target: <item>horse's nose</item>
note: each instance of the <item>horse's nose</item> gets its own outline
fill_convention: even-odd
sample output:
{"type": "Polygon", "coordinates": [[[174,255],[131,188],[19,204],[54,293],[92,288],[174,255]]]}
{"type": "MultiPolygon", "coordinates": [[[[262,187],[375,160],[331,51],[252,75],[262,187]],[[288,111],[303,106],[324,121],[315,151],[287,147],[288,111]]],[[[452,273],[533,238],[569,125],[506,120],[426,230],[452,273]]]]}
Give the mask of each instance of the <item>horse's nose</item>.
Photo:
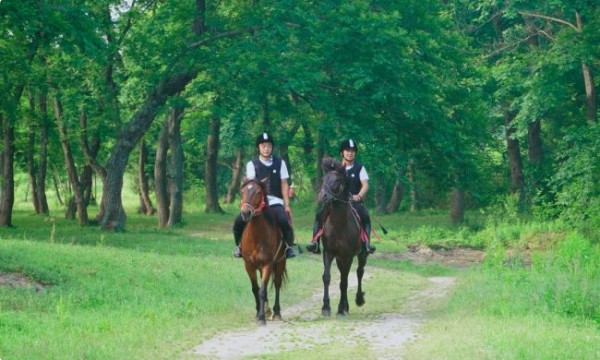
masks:
{"type": "Polygon", "coordinates": [[[319,202],[325,203],[331,200],[331,196],[328,192],[320,191],[317,198],[319,202]]]}
{"type": "Polygon", "coordinates": [[[251,211],[241,211],[240,213],[241,217],[244,222],[248,222],[252,216],[252,215],[251,211]]]}

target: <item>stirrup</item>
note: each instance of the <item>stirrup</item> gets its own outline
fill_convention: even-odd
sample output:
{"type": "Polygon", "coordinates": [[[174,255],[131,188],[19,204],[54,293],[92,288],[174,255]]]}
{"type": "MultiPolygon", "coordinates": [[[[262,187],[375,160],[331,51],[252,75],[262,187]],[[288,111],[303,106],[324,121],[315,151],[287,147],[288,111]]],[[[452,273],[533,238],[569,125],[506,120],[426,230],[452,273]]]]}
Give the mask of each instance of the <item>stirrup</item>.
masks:
{"type": "Polygon", "coordinates": [[[237,258],[241,258],[242,256],[241,250],[240,246],[236,246],[235,250],[234,248],[233,256],[237,258]]]}
{"type": "Polygon", "coordinates": [[[320,252],[319,244],[317,241],[313,241],[308,245],[306,247],[307,251],[311,252],[312,253],[319,254],[320,252]]]}
{"type": "Polygon", "coordinates": [[[292,258],[296,256],[296,254],[295,254],[292,246],[286,248],[285,253],[286,258],[292,258]]]}
{"type": "Polygon", "coordinates": [[[366,244],[366,249],[369,254],[373,254],[376,250],[376,247],[372,245],[369,243],[366,244]]]}

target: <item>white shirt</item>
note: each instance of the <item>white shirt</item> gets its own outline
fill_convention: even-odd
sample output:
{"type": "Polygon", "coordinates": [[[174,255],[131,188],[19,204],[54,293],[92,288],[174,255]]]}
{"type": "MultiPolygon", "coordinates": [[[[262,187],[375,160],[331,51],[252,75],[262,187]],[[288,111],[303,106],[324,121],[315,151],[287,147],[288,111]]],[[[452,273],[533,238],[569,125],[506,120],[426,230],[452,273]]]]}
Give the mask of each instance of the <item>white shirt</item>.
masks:
{"type": "MultiPolygon", "coordinates": [[[[246,166],[246,178],[251,179],[256,179],[256,173],[254,165],[252,161],[249,161],[246,166]]],[[[272,195],[267,195],[267,200],[270,206],[273,205],[284,205],[283,199],[272,195]]],[[[289,178],[289,173],[285,162],[282,158],[281,162],[280,177],[283,180],[289,178]]],[[[259,157],[261,163],[268,167],[272,165],[273,161],[272,156],[266,161],[259,157]]]]}

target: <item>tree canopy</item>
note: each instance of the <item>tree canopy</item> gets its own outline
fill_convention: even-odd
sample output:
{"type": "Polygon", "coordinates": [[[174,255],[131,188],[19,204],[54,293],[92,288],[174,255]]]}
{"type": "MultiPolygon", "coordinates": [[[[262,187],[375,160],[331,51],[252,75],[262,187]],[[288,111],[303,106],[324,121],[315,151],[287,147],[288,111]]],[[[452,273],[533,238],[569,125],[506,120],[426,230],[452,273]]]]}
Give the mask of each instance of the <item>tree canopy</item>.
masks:
{"type": "Polygon", "coordinates": [[[230,201],[240,180],[240,164],[254,153],[254,135],[265,130],[275,134],[278,154],[290,162],[294,180],[309,188],[319,183],[319,160],[326,155],[337,155],[340,141],[352,137],[360,144],[360,161],[367,164],[375,188],[368,202],[382,212],[434,207],[463,211],[460,206],[483,207],[508,194],[518,194],[521,208],[550,216],[597,216],[598,166],[594,160],[598,113],[595,71],[599,64],[600,12],[597,1],[364,1],[277,1],[81,0],[75,1],[3,0],[0,4],[0,42],[2,147],[2,194],[0,223],[9,227],[14,197],[14,171],[28,173],[36,204],[42,204],[45,185],[62,178],[72,192],[72,210],[83,224],[96,223],[107,229],[125,229],[126,213],[121,200],[124,174],[149,171],[144,161],[137,163],[134,150],[145,143],[156,156],[155,177],[169,194],[200,186],[206,192],[206,211],[218,211],[222,197],[230,201]],[[90,180],[94,173],[103,181],[103,192],[97,217],[89,222],[85,210],[91,201],[90,180]]]}

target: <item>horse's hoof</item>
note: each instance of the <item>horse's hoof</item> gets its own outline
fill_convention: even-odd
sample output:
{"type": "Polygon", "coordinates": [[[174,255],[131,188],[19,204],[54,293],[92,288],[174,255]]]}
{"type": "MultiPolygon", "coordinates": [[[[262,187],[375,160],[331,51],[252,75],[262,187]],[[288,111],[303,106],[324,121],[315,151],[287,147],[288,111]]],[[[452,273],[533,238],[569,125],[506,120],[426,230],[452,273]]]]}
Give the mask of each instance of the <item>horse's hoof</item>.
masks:
{"type": "Polygon", "coordinates": [[[281,321],[282,319],[281,315],[279,314],[273,314],[271,318],[271,320],[276,321],[281,321]]]}
{"type": "Polygon", "coordinates": [[[339,317],[344,317],[346,316],[350,314],[347,312],[338,312],[337,315],[339,317]]]}
{"type": "Polygon", "coordinates": [[[265,326],[267,323],[265,319],[258,319],[257,322],[257,324],[261,326],[265,326]]]}
{"type": "Polygon", "coordinates": [[[356,299],[356,305],[360,307],[364,305],[365,303],[365,301],[364,294],[357,294],[356,299]]]}
{"type": "Polygon", "coordinates": [[[322,310],[322,316],[330,317],[331,315],[331,311],[329,310],[322,310]]]}

